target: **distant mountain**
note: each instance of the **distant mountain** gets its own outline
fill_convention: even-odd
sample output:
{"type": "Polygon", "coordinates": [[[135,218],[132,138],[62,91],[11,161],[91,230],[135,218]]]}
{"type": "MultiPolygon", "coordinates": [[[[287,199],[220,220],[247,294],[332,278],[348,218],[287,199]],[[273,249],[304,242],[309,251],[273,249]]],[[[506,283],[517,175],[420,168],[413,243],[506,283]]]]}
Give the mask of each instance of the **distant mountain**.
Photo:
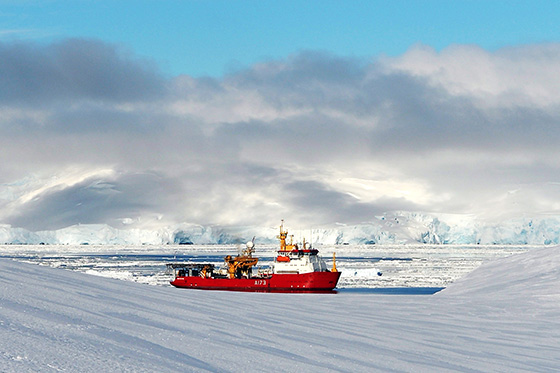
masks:
{"type": "MultiPolygon", "coordinates": [[[[407,212],[391,212],[374,218],[371,222],[355,225],[295,230],[289,229],[298,241],[304,237],[310,242],[326,244],[484,244],[514,245],[533,244],[560,244],[560,216],[546,216],[535,218],[512,218],[502,221],[489,221],[468,215],[438,214],[430,214],[407,212]]],[[[90,225],[76,225],[53,231],[39,231],[35,232],[0,224],[0,243],[11,244],[129,244],[133,245],[150,244],[238,244],[249,240],[255,235],[257,243],[268,244],[276,241],[277,229],[266,227],[223,227],[186,224],[154,230],[128,229],[119,229],[106,225],[88,224],[90,225]]]]}

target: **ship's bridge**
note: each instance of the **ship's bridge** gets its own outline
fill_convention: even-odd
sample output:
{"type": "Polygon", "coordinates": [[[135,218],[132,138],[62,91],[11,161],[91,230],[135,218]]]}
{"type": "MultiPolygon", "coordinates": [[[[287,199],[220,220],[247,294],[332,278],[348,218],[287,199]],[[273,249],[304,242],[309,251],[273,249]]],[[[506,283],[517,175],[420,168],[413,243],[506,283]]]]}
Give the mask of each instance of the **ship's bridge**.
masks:
{"type": "Polygon", "coordinates": [[[327,265],[321,257],[317,255],[318,250],[312,249],[298,250],[300,249],[295,249],[288,251],[278,251],[278,255],[275,259],[274,268],[274,273],[296,273],[323,272],[328,271],[327,265]]]}

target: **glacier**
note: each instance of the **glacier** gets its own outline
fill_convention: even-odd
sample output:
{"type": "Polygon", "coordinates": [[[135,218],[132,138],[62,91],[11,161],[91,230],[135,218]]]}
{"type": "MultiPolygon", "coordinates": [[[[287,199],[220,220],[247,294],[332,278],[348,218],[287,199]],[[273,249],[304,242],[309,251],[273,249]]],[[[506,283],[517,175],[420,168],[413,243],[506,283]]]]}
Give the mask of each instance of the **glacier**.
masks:
{"type": "MultiPolygon", "coordinates": [[[[290,230],[298,240],[304,237],[313,242],[330,245],[349,244],[419,244],[500,245],[551,245],[560,243],[560,216],[519,217],[490,221],[471,215],[447,214],[431,214],[400,211],[387,213],[374,217],[372,221],[354,225],[340,225],[310,229],[290,230]]],[[[154,245],[177,244],[239,244],[255,236],[258,243],[276,243],[277,228],[265,227],[211,226],[183,223],[173,226],[161,227],[153,230],[132,228],[120,229],[104,224],[78,224],[57,230],[33,232],[22,228],[0,225],[0,244],[33,244],[104,245],[138,245],[149,244],[154,245]]]]}

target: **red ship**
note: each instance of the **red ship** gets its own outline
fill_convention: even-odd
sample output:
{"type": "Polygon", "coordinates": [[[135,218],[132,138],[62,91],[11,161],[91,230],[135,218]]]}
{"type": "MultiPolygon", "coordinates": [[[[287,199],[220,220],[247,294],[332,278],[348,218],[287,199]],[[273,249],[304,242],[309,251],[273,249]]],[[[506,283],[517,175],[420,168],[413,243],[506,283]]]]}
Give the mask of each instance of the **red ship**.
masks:
{"type": "Polygon", "coordinates": [[[333,290],[336,286],[341,274],[336,268],[335,258],[333,253],[333,267],[329,270],[325,262],[318,254],[318,250],[309,247],[305,240],[301,249],[293,240],[293,235],[287,244],[288,233],[281,224],[280,229],[280,248],[277,252],[272,268],[267,270],[258,270],[254,273],[253,268],[258,262],[259,258],[253,257],[254,249],[254,240],[247,243],[246,249],[240,254],[235,257],[229,255],[224,258],[226,268],[220,269],[216,268],[214,264],[188,263],[167,263],[168,268],[173,270],[175,277],[170,283],[175,287],[196,289],[213,290],[272,292],[328,292],[333,290]]]}

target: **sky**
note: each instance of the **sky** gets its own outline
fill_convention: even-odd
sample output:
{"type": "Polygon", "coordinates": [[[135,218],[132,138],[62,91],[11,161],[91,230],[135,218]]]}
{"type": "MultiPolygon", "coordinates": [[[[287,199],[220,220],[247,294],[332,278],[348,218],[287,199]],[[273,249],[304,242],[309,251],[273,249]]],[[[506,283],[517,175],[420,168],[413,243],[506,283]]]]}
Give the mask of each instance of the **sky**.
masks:
{"type": "Polygon", "coordinates": [[[52,1],[0,1],[0,224],[35,230],[53,230],[76,224],[107,224],[121,228],[156,229],[180,224],[276,226],[282,217],[301,227],[366,222],[387,211],[468,214],[494,220],[518,216],[560,215],[558,150],[560,110],[560,3],[551,1],[363,1],[52,1]]]}
{"type": "Polygon", "coordinates": [[[474,44],[490,51],[511,45],[557,41],[560,32],[557,25],[560,6],[557,1],[449,1],[437,0],[415,1],[293,1],[277,1],[131,0],[109,1],[105,0],[47,1],[20,0],[16,1],[0,1],[0,37],[5,40],[24,40],[44,43],[71,37],[98,39],[127,49],[135,54],[155,61],[162,73],[168,76],[183,74],[197,77],[209,75],[214,77],[270,59],[280,59],[303,50],[317,50],[328,51],[339,55],[370,59],[380,55],[398,56],[417,43],[423,43],[439,51],[453,44],[474,44]]]}

